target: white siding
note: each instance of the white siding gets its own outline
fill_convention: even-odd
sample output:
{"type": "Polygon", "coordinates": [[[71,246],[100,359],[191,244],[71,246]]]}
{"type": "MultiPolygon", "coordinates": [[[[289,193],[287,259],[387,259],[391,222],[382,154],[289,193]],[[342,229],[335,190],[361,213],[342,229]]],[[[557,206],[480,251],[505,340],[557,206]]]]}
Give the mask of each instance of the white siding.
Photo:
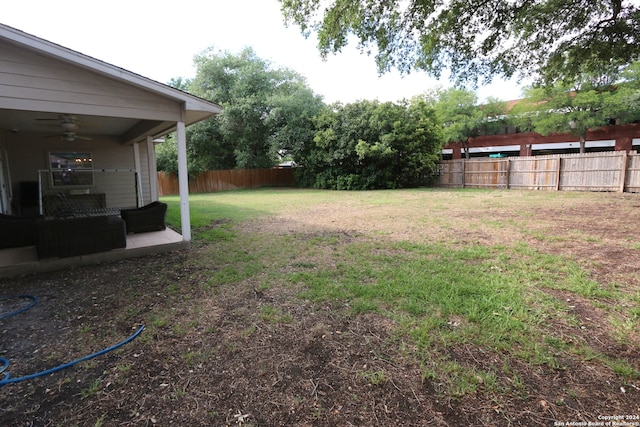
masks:
{"type": "Polygon", "coordinates": [[[177,103],[155,94],[68,64],[18,48],[12,45],[0,42],[0,108],[78,113],[105,116],[174,121],[179,118],[179,107],[177,103]]]}
{"type": "MultiPolygon", "coordinates": [[[[15,192],[20,181],[38,181],[38,170],[45,170],[49,168],[48,161],[49,152],[75,151],[79,152],[86,151],[91,152],[93,160],[93,170],[111,169],[134,170],[134,164],[132,147],[120,144],[116,139],[105,137],[96,137],[90,142],[78,140],[71,142],[67,142],[54,138],[44,138],[39,134],[21,133],[7,133],[7,142],[6,146],[11,164],[11,178],[15,192]]],[[[132,186],[132,191],[136,190],[132,186]]]]}

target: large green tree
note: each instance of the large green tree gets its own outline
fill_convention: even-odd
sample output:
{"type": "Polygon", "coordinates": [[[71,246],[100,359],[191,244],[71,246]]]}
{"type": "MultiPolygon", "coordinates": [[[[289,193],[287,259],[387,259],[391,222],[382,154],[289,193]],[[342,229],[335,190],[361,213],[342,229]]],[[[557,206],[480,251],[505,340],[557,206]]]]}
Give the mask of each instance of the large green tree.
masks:
{"type": "Polygon", "coordinates": [[[269,138],[269,145],[271,152],[270,157],[282,160],[287,159],[297,161],[306,145],[312,142],[315,134],[314,118],[326,108],[320,97],[307,88],[305,82],[294,80],[287,82],[289,88],[281,88],[269,98],[270,111],[264,121],[271,131],[269,138]]]}
{"type": "Polygon", "coordinates": [[[351,104],[333,104],[315,119],[317,130],[313,143],[306,146],[300,157],[299,181],[302,185],[323,188],[360,190],[366,189],[413,187],[426,183],[438,160],[441,147],[441,130],[431,106],[419,98],[408,102],[394,103],[362,100],[351,104]]]}
{"type": "Polygon", "coordinates": [[[432,104],[439,121],[443,127],[443,143],[448,144],[460,144],[465,150],[465,154],[468,159],[471,139],[483,134],[495,134],[499,126],[504,126],[505,103],[491,97],[485,104],[479,105],[477,95],[472,91],[466,89],[452,88],[437,89],[426,95],[426,99],[432,104]]]}
{"type": "Polygon", "coordinates": [[[617,118],[619,123],[627,123],[640,120],[640,62],[634,62],[623,69],[621,73],[621,79],[615,87],[617,89],[613,100],[619,108],[619,112],[617,118]]]}
{"type": "Polygon", "coordinates": [[[522,127],[528,128],[540,134],[545,135],[556,133],[573,135],[579,138],[580,144],[580,152],[584,154],[588,130],[616,123],[623,123],[630,121],[633,117],[628,106],[624,104],[619,85],[619,73],[616,67],[596,73],[589,71],[584,73],[571,85],[559,81],[554,86],[532,86],[526,90],[526,97],[513,111],[515,119],[525,123],[522,127]]]}
{"type": "Polygon", "coordinates": [[[635,1],[613,0],[405,0],[279,0],[285,22],[299,25],[304,34],[317,33],[319,50],[323,56],[339,51],[355,39],[362,51],[374,51],[379,70],[383,73],[393,67],[406,71],[417,68],[438,76],[445,70],[450,70],[454,80],[467,82],[498,75],[506,77],[534,75],[549,82],[567,77],[572,80],[580,66],[587,62],[595,69],[605,64],[627,64],[640,57],[640,9],[635,1]]]}
{"type": "Polygon", "coordinates": [[[302,76],[290,69],[274,67],[270,62],[259,58],[251,48],[245,48],[238,54],[221,52],[212,48],[195,57],[196,77],[190,81],[175,80],[175,84],[187,89],[191,93],[222,105],[222,114],[190,127],[187,132],[190,173],[194,174],[206,170],[238,168],[263,168],[273,166],[282,156],[297,151],[297,147],[313,137],[312,119],[323,107],[322,99],[313,93],[302,76]]]}
{"type": "Polygon", "coordinates": [[[360,140],[374,140],[376,136],[369,127],[370,118],[378,103],[377,101],[363,101],[345,105],[340,103],[330,105],[315,120],[316,131],[312,144],[307,145],[297,160],[301,167],[297,172],[299,183],[304,186],[333,189],[362,189],[366,184],[361,183],[360,164],[356,150],[356,146],[360,140]]]}

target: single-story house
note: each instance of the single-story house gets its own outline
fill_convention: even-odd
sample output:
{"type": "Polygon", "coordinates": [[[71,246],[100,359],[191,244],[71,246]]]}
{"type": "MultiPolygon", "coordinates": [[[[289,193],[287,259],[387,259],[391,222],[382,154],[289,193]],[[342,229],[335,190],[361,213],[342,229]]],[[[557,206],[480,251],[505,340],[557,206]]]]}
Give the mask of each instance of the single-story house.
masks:
{"type": "MultiPolygon", "coordinates": [[[[57,220],[68,220],[64,224],[70,224],[75,216],[90,217],[117,217],[123,209],[140,208],[158,200],[155,145],[163,136],[175,132],[178,144],[180,189],[181,235],[174,232],[182,244],[191,240],[187,178],[185,127],[220,113],[221,109],[218,105],[118,67],[4,25],[0,24],[0,215],[10,219],[38,216],[37,220],[41,227],[51,226],[57,220]]],[[[13,268],[23,255],[15,255],[16,248],[5,248],[0,244],[0,271],[19,271],[13,268]]],[[[55,267],[55,259],[43,260],[37,255],[26,267],[32,271],[55,267]]],[[[65,258],[63,265],[101,260],[97,253],[65,258]]],[[[128,234],[126,248],[110,251],[124,254],[137,236],[128,234]]],[[[70,239],[67,245],[75,245],[74,240],[70,239]]]]}

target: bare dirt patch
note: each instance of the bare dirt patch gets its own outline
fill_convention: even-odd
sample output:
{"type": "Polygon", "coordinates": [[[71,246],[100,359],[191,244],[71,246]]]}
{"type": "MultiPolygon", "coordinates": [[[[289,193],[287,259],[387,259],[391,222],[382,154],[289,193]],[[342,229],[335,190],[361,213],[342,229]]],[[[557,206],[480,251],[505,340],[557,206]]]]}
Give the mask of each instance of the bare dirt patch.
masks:
{"type": "MultiPolygon", "coordinates": [[[[640,391],[635,383],[628,383],[600,364],[565,358],[562,367],[527,364],[469,345],[451,347],[449,357],[461,364],[485,368],[511,362],[512,376],[497,379],[498,385],[513,392],[506,394],[482,384],[476,392],[458,396],[445,395],[438,381],[423,377],[412,344],[401,337],[396,322],[378,314],[354,315],[341,303],[312,303],[296,298],[300,290],[293,284],[261,288],[255,276],[226,287],[210,285],[211,274],[225,270],[223,265],[206,265],[207,244],[198,243],[186,251],[64,271],[0,280],[1,294],[37,294],[38,304],[21,314],[0,321],[1,357],[9,359],[12,378],[37,372],[103,349],[130,336],[143,322],[147,327],[140,337],[120,349],[57,373],[0,387],[0,426],[149,426],[154,425],[199,426],[421,426],[551,426],[557,421],[598,421],[597,416],[640,415],[640,391]]],[[[426,206],[419,195],[412,194],[401,204],[381,203],[373,208],[354,199],[340,205],[324,204],[246,222],[236,232],[330,238],[334,246],[364,239],[390,239],[453,244],[512,244],[522,240],[547,253],[562,253],[579,260],[594,280],[604,285],[614,282],[631,292],[638,292],[640,246],[638,198],[618,195],[568,199],[523,210],[508,197],[526,197],[526,193],[516,195],[452,192],[448,198],[470,197],[466,206],[450,203],[426,206]]],[[[607,334],[607,319],[590,301],[556,289],[547,292],[567,305],[580,324],[573,324],[564,319],[551,319],[560,334],[585,327],[578,336],[595,349],[636,363],[640,346],[635,337],[624,347],[607,334]]],[[[287,269],[313,269],[302,260],[287,269]]]]}

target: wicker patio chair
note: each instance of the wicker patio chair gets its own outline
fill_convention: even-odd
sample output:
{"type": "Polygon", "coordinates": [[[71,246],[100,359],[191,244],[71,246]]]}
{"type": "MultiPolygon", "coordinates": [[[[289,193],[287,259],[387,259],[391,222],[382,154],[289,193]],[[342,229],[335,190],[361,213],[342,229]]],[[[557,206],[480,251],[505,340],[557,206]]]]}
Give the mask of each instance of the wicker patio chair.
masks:
{"type": "Polygon", "coordinates": [[[166,225],[165,220],[167,208],[167,204],[157,201],[139,208],[121,210],[121,218],[125,221],[127,233],[136,233],[166,230],[166,225]]]}

